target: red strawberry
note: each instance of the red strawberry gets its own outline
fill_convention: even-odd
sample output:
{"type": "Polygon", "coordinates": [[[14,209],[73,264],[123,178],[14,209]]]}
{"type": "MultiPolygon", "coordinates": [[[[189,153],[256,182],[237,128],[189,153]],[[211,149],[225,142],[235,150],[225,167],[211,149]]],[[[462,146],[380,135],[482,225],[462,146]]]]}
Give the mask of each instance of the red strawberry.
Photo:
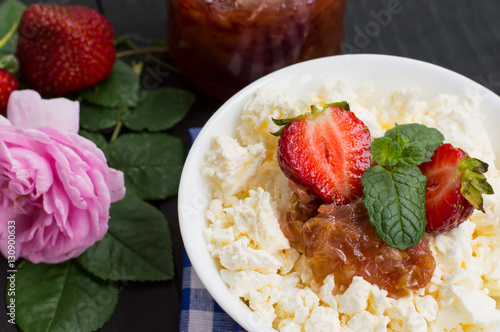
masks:
{"type": "Polygon", "coordinates": [[[274,120],[277,125],[287,125],[276,134],[281,134],[277,153],[279,164],[285,175],[294,182],[307,188],[325,202],[339,204],[337,205],[347,204],[363,193],[360,178],[363,173],[370,165],[370,133],[366,126],[349,109],[349,105],[345,102],[326,105],[322,112],[313,106],[311,112],[293,119],[281,120],[274,120]]]}
{"type": "Polygon", "coordinates": [[[12,92],[19,89],[19,84],[15,76],[7,71],[0,69],[0,113],[4,113],[6,111],[9,97],[12,92]]]}
{"type": "Polygon", "coordinates": [[[419,166],[423,174],[427,177],[426,196],[426,215],[427,221],[426,232],[442,232],[450,230],[456,227],[469,218],[475,208],[484,212],[482,194],[493,194],[493,190],[482,173],[486,172],[488,168],[487,164],[475,158],[469,158],[467,154],[460,148],[455,148],[450,144],[443,144],[435,150],[434,155],[429,162],[423,163],[419,166]]]}
{"type": "Polygon", "coordinates": [[[79,90],[86,87],[92,86],[110,75],[115,59],[115,52],[112,26],[106,18],[94,10],[79,6],[72,6],[35,4],[27,8],[23,14],[19,26],[19,38],[16,54],[20,62],[22,73],[27,84],[41,93],[49,95],[56,95],[79,90]]]}

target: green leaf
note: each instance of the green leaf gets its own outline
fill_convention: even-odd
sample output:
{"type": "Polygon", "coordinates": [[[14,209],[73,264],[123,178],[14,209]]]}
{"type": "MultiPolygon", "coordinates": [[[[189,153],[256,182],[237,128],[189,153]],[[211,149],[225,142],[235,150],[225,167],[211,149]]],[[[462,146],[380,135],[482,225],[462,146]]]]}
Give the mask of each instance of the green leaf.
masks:
{"type": "Polygon", "coordinates": [[[138,105],[136,109],[132,111],[124,123],[129,128],[136,131],[141,131],[145,129],[152,131],[166,130],[172,127],[184,118],[194,101],[194,95],[184,90],[173,88],[163,88],[148,92],[138,105]]]}
{"type": "Polygon", "coordinates": [[[493,188],[488,182],[486,177],[483,173],[487,172],[489,165],[481,160],[474,158],[463,158],[458,165],[461,176],[461,194],[472,204],[475,209],[478,209],[485,213],[482,194],[492,195],[494,192],[493,188]]]}
{"type": "Polygon", "coordinates": [[[365,199],[364,204],[368,211],[370,221],[376,228],[377,235],[391,247],[403,250],[418,244],[425,233],[426,220],[425,211],[425,197],[427,180],[418,167],[400,167],[389,171],[378,165],[366,170],[361,179],[365,199]]]}
{"type": "Polygon", "coordinates": [[[424,147],[423,145],[418,142],[409,142],[402,150],[401,155],[398,160],[398,166],[404,166],[408,167],[413,166],[417,166],[426,161],[430,161],[430,157],[428,160],[427,155],[428,151],[424,147]]]}
{"type": "Polygon", "coordinates": [[[80,130],[78,134],[81,136],[86,138],[90,140],[96,144],[99,149],[103,150],[107,147],[107,143],[108,144],[106,140],[101,134],[87,131],[85,130],[80,130]]]}
{"type": "Polygon", "coordinates": [[[415,123],[409,124],[397,125],[393,128],[387,131],[384,136],[390,138],[399,143],[404,150],[407,145],[414,143],[420,144],[426,151],[424,160],[422,162],[430,161],[430,160],[434,153],[435,149],[443,143],[444,139],[444,135],[438,130],[434,128],[427,127],[424,125],[415,123]]]}
{"type": "MultiPolygon", "coordinates": [[[[26,8],[24,4],[19,1],[15,0],[7,0],[0,5],[0,39],[8,33],[14,23],[19,22],[23,13],[26,8]]],[[[12,54],[15,53],[18,36],[17,34],[14,34],[10,40],[0,49],[0,55],[12,54]]]]}
{"type": "Polygon", "coordinates": [[[120,60],[117,60],[113,68],[111,75],[105,80],[90,88],[83,90],[80,95],[83,99],[100,106],[114,108],[136,107],[139,97],[139,77],[130,66],[120,60]]]}
{"type": "Polygon", "coordinates": [[[373,140],[371,144],[370,150],[372,155],[374,159],[379,165],[384,166],[394,166],[398,162],[398,158],[401,156],[402,152],[401,146],[393,140],[389,138],[385,137],[380,137],[373,140]]]}
{"type": "Polygon", "coordinates": [[[109,166],[124,171],[126,189],[128,194],[136,196],[145,200],[163,199],[175,196],[177,193],[181,173],[185,157],[185,150],[181,140],[166,134],[160,133],[151,134],[143,133],[133,133],[119,136],[116,140],[110,143],[105,151],[109,166]]]}
{"type": "MultiPolygon", "coordinates": [[[[292,121],[304,118],[304,114],[301,114],[297,116],[291,118],[279,119],[272,118],[273,123],[279,126],[285,126],[291,123],[292,121]]],[[[311,109],[316,109],[318,108],[313,105],[311,105],[311,109]]]]}
{"type": "Polygon", "coordinates": [[[25,261],[19,264],[15,278],[15,297],[11,297],[7,292],[7,305],[14,299],[16,310],[16,322],[23,331],[38,332],[62,331],[83,332],[95,331],[106,323],[114,312],[118,298],[118,290],[115,283],[104,281],[89,274],[73,259],[56,265],[50,264],[35,264],[25,261]]]}
{"type": "Polygon", "coordinates": [[[111,205],[109,227],[108,231],[102,240],[96,243],[77,259],[89,272],[101,278],[110,280],[151,281],[172,279],[174,272],[170,234],[167,221],[162,213],[154,207],[136,198],[128,197],[111,205]]]}
{"type": "Polygon", "coordinates": [[[331,106],[336,107],[340,107],[348,111],[350,111],[350,106],[348,102],[346,101],[340,101],[342,102],[337,102],[324,105],[324,109],[325,109],[331,106]]]}
{"type": "Polygon", "coordinates": [[[92,131],[96,131],[108,128],[114,127],[121,118],[126,116],[126,112],[122,109],[118,109],[103,107],[96,105],[88,103],[80,103],[80,125],[81,127],[92,131]]]}

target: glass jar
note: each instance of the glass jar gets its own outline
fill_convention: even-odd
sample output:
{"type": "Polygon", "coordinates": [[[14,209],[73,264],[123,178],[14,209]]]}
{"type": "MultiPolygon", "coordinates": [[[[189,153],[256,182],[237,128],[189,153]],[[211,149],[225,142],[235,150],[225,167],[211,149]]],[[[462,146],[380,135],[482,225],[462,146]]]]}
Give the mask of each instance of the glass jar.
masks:
{"type": "Polygon", "coordinates": [[[346,0],[169,0],[169,43],[172,56],[178,68],[185,77],[204,92],[218,99],[224,100],[251,82],[264,75],[291,64],[306,60],[340,53],[344,32],[344,21],[346,0]]]}

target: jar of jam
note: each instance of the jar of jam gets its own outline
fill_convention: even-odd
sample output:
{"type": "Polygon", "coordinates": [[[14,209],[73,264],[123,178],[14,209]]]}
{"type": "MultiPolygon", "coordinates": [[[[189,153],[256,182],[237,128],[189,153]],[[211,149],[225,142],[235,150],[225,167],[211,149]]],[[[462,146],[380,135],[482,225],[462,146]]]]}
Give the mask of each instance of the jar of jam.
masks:
{"type": "Polygon", "coordinates": [[[251,82],[264,75],[291,64],[306,60],[340,53],[344,32],[344,21],[346,0],[168,0],[170,4],[169,9],[169,42],[173,59],[183,75],[190,81],[208,95],[224,100],[251,82]]]}

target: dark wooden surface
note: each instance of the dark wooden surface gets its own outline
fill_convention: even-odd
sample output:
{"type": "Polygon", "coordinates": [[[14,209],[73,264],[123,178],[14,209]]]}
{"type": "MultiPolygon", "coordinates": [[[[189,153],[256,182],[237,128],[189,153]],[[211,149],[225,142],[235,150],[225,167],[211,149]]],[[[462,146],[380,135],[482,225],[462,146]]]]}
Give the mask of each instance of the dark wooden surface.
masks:
{"type": "MultiPolygon", "coordinates": [[[[344,53],[372,53],[398,55],[418,59],[437,64],[462,74],[482,84],[500,95],[500,2],[496,0],[459,0],[449,1],[427,0],[348,0],[344,53]]],[[[134,331],[177,331],[179,322],[183,248],[178,226],[176,198],[157,203],[169,221],[173,239],[176,274],[175,279],[167,282],[135,283],[122,284],[120,288],[119,301],[115,314],[102,330],[109,332],[134,331]]],[[[88,6],[101,11],[114,25],[116,37],[127,34],[138,35],[152,40],[165,41],[167,13],[165,0],[75,0],[25,1],[26,4],[35,3],[53,3],[88,6]]],[[[150,76],[147,82],[183,87],[196,93],[197,99],[186,119],[168,133],[182,138],[188,144],[188,127],[202,126],[222,103],[203,95],[180,76],[157,68],[155,64],[150,64],[144,69],[150,76]]],[[[4,301],[0,301],[0,331],[17,331],[6,320],[6,310],[4,301]]],[[[6,261],[0,258],[0,294],[4,294],[6,277],[6,261]]]]}

